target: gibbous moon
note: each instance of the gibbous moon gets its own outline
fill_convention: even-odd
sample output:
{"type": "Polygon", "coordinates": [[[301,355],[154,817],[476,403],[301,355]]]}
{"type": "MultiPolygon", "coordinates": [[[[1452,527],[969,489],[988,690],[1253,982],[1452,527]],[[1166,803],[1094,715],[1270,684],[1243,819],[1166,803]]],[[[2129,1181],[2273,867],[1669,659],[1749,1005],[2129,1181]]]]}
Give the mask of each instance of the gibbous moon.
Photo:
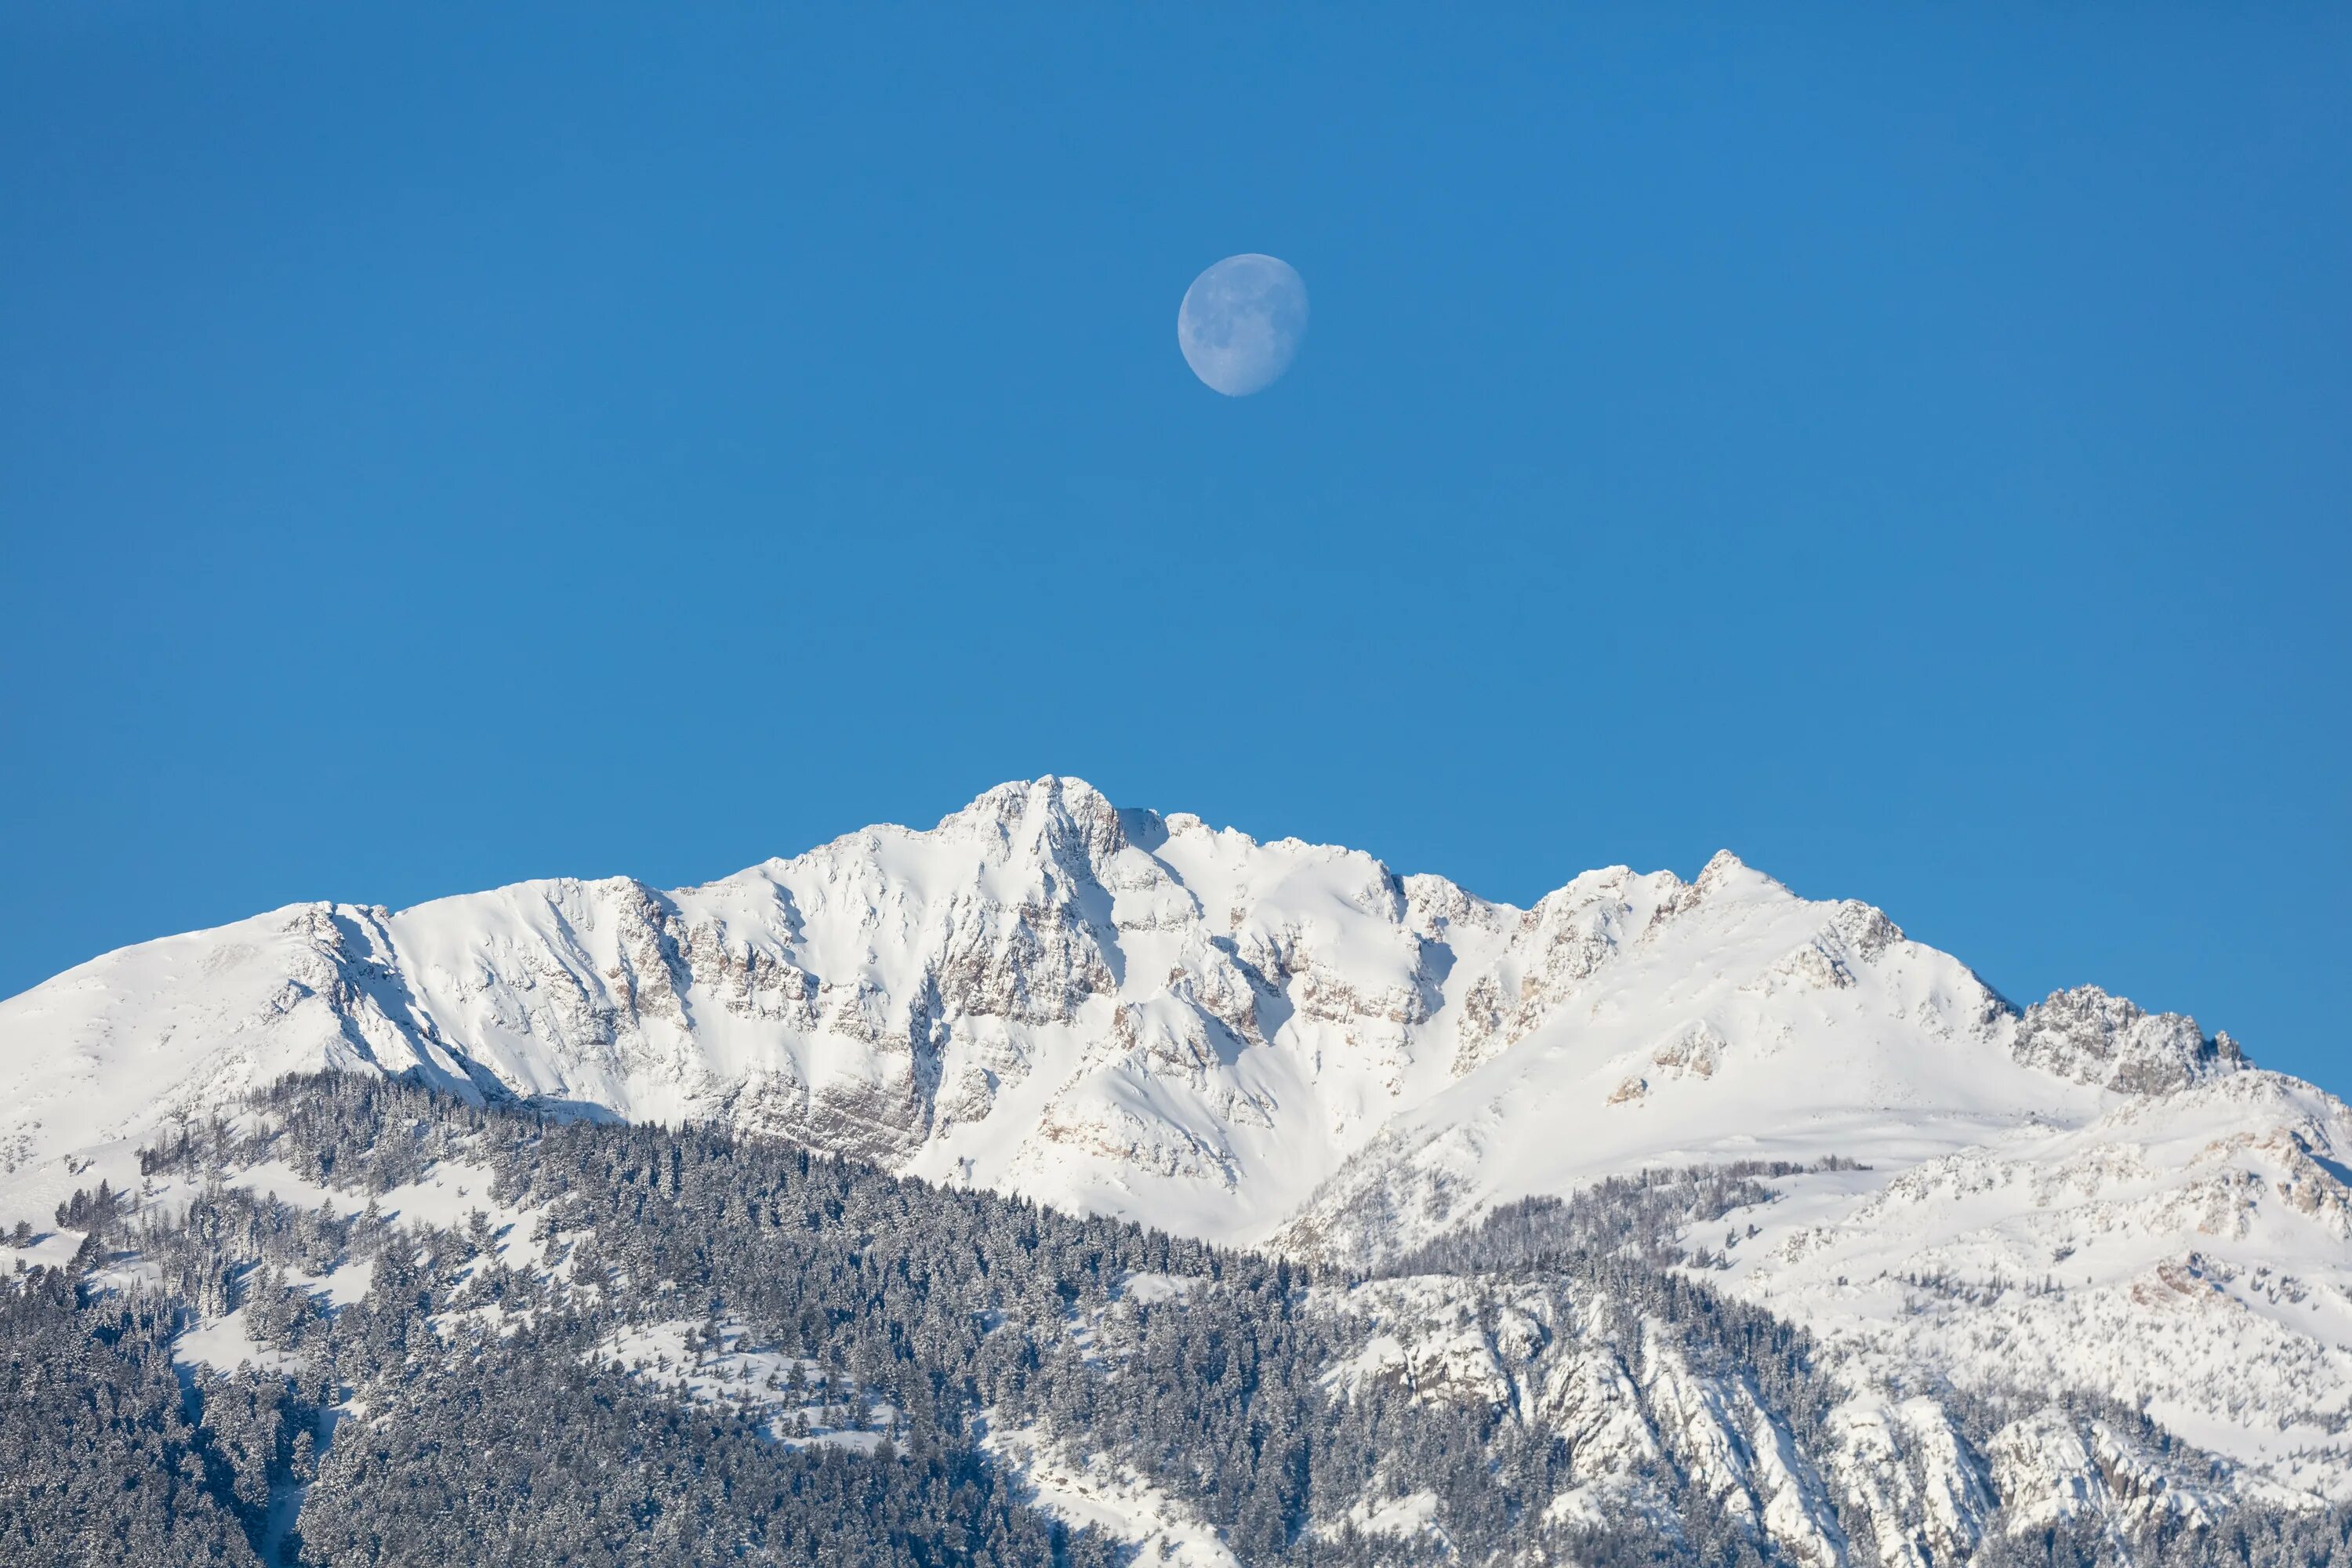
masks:
{"type": "Polygon", "coordinates": [[[1185,293],[1178,315],[1178,340],[1185,360],[1200,380],[1220,394],[1238,397],[1259,391],[1281,376],[1291,363],[1305,335],[1308,314],[1307,291],[1298,272],[1278,258],[1253,253],[1229,257],[1201,272],[1185,293]]]}

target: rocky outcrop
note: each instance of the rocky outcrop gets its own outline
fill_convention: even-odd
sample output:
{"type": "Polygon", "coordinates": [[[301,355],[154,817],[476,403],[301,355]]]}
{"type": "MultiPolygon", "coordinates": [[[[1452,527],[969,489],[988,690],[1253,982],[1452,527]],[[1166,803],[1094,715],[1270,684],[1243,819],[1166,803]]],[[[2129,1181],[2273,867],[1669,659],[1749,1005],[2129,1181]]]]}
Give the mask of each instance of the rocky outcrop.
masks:
{"type": "Polygon", "coordinates": [[[2019,1062],[2073,1080],[2130,1094],[2162,1094],[2212,1076],[2237,1070],[2244,1062],[2240,1046],[2224,1032],[2206,1038],[2192,1017],[2172,1013],[2150,1014],[2127,1000],[2089,985],[2057,992],[2025,1009],[2017,1026],[2011,1047],[2019,1062]]]}

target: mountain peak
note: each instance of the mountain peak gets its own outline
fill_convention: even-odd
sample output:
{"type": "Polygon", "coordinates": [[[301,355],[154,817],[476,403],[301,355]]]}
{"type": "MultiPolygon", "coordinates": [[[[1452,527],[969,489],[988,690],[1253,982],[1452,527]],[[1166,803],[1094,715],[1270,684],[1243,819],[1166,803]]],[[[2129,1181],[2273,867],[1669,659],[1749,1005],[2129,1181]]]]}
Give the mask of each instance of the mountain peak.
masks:
{"type": "Polygon", "coordinates": [[[987,790],[964,807],[942,818],[934,831],[942,835],[991,837],[1008,848],[1026,844],[1074,850],[1089,864],[1097,864],[1126,846],[1120,811],[1100,792],[1082,779],[1047,774],[1032,781],[1012,781],[987,790]]]}
{"type": "MultiPolygon", "coordinates": [[[[135,1183],[138,1148],[173,1117],[202,1115],[285,1073],[324,1066],[418,1079],[458,1094],[672,1123],[704,1120],[940,1182],[990,1187],[1206,1238],[1366,1260],[1434,1240],[1509,1204],[1698,1165],[1783,1173],[1752,1192],[1719,1259],[1720,1283],[1857,1341],[1960,1359],[1976,1352],[1960,1319],[1914,1310],[1918,1279],[1958,1279],[1954,1300],[1999,1300],[2003,1344],[2062,1360],[2089,1310],[2056,1291],[2087,1254],[2105,1338],[2207,1346],[2217,1367],[2252,1333],[2317,1365],[2352,1367],[2352,1321],[2294,1314],[2280,1273],[2352,1292],[2339,1176],[2352,1126],[2332,1098],[2301,1088],[2292,1127],[2249,1089],[2234,1041],[2085,985],[2014,1012],[1958,960],[1913,941],[1870,904],[1806,900],[1725,850],[1691,881],[1619,867],[1583,874],[1524,910],[1482,901],[1438,876],[1399,877],[1370,854],[1118,808],[1084,780],[1050,775],[992,787],[930,829],[874,828],[704,886],[661,893],[625,878],[535,881],[390,912],[318,904],[111,953],[0,1005],[0,1215],[37,1215],[98,1176],[135,1183]],[[2157,1267],[2194,1250],[2247,1282],[2236,1306],[2188,1309],[2157,1267]]],[[[2225,1435],[2246,1419],[2224,1394],[2133,1362],[2225,1435]]],[[[2314,1394],[2313,1431],[2352,1409],[2350,1370],[2314,1394]]]]}
{"type": "Polygon", "coordinates": [[[1691,886],[1702,900],[1725,892],[1740,891],[1760,896],[1774,896],[1800,901],[1797,895],[1778,879],[1747,862],[1728,848],[1718,849],[1705,865],[1691,886]]]}
{"type": "Polygon", "coordinates": [[[1696,879],[1699,884],[1714,879],[1721,879],[1748,868],[1744,861],[1727,847],[1718,849],[1706,862],[1696,879]]]}

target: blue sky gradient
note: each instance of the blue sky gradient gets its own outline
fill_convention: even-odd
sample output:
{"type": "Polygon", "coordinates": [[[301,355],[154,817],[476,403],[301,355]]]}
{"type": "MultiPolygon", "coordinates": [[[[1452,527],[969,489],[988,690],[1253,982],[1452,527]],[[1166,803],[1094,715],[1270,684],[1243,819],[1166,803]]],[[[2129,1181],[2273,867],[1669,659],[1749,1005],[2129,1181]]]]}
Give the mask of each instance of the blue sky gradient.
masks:
{"type": "Polygon", "coordinates": [[[1865,897],[2021,1000],[2087,979],[2239,1034],[2257,1058],[2352,1091],[2338,996],[2352,966],[2347,521],[2352,473],[2352,15],[2340,6],[1798,9],[1740,17],[1634,8],[1480,20],[1369,9],[969,9],[11,6],[0,35],[0,994],[119,944],[316,897],[399,904],[538,874],[700,880],[877,819],[925,824],[1003,778],[1074,772],[1124,802],[1359,847],[1517,901],[1599,863],[1693,871],[1723,845],[1810,895],[1865,897]],[[1199,385],[1174,344],[1176,302],[1202,266],[1247,249],[1286,258],[1313,291],[1314,332],[1286,379],[1244,401],[1199,385]]]}

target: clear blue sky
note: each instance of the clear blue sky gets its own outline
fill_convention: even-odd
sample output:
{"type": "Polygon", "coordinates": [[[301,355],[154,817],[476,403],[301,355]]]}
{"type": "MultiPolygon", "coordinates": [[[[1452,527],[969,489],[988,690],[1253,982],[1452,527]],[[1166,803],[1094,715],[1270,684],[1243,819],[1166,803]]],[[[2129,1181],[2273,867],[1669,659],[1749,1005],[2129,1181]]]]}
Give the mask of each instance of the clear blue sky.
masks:
{"type": "Polygon", "coordinates": [[[1129,803],[1353,846],[1520,901],[1596,863],[1694,870],[1726,844],[1810,896],[1864,896],[2021,999],[2088,979],[2242,1035],[2256,1057],[2351,1091],[2347,525],[2352,473],[2352,10],[2326,7],[1835,7],[1430,18],[1357,8],[646,7],[10,5],[0,40],[0,993],[115,945],[309,898],[403,903],[538,874],[700,880],[877,819],[925,824],[1000,779],[1067,771],[1129,803]],[[1201,267],[1248,249],[1287,258],[1313,290],[1314,330],[1287,379],[1238,403],[1197,384],[1173,342],[1177,300],[1201,267]]]}

